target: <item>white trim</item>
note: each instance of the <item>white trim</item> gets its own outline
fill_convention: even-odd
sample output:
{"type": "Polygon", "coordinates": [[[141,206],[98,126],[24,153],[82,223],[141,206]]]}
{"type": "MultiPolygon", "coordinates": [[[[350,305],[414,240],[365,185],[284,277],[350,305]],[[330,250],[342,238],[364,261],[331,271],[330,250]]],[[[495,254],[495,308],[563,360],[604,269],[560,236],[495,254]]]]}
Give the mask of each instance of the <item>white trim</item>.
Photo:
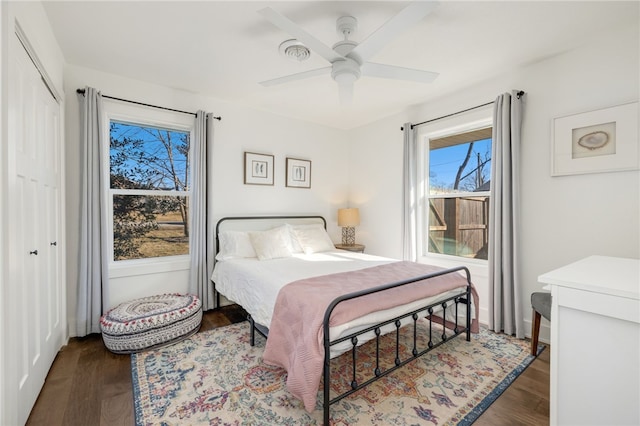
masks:
{"type": "Polygon", "coordinates": [[[418,189],[419,193],[418,206],[418,220],[417,231],[420,238],[417,250],[418,257],[437,257],[444,256],[459,260],[487,263],[484,259],[470,259],[462,257],[445,255],[428,252],[428,233],[423,232],[428,226],[429,216],[425,205],[429,198],[459,197],[470,196],[490,196],[490,191],[474,192],[465,192],[433,195],[429,195],[429,140],[481,129],[493,125],[493,109],[492,105],[485,108],[479,109],[471,114],[465,114],[441,120],[427,126],[421,127],[418,136],[419,140],[418,149],[418,189]]]}
{"type": "Polygon", "coordinates": [[[420,138],[435,139],[458,134],[490,127],[493,125],[493,104],[488,108],[478,109],[473,118],[463,115],[444,119],[439,122],[428,125],[421,126],[417,136],[420,138]]]}
{"type": "Polygon", "coordinates": [[[11,390],[8,385],[6,347],[11,345],[7,340],[6,326],[7,320],[4,313],[9,311],[5,305],[9,303],[8,298],[4,295],[8,291],[6,284],[9,276],[8,269],[5,265],[7,261],[7,250],[5,242],[7,238],[6,228],[8,227],[7,219],[9,202],[7,197],[8,187],[6,178],[8,141],[8,129],[7,125],[8,111],[8,67],[9,59],[8,38],[6,32],[8,25],[8,3],[0,0],[0,241],[4,242],[0,246],[0,308],[2,312],[0,316],[0,424],[11,424],[13,415],[16,411],[15,404],[15,396],[7,397],[11,390]]]}
{"type": "Polygon", "coordinates": [[[62,100],[62,97],[55,87],[53,82],[39,58],[35,50],[29,41],[24,31],[20,25],[17,19],[15,21],[15,34],[27,53],[27,54],[33,63],[38,72],[41,76],[45,85],[55,100],[60,104],[62,100]]]}
{"type": "Polygon", "coordinates": [[[462,191],[460,192],[455,192],[443,194],[435,194],[427,195],[428,198],[445,198],[458,197],[462,198],[473,197],[482,197],[491,195],[491,191],[486,191],[470,192],[462,191]]]}
{"type": "MultiPolygon", "coordinates": [[[[418,160],[418,195],[417,230],[420,241],[417,248],[418,261],[440,266],[445,268],[463,265],[469,268],[475,286],[480,296],[479,317],[481,323],[488,324],[489,318],[488,306],[486,301],[489,293],[488,275],[489,270],[488,261],[483,259],[474,259],[443,254],[428,253],[428,232],[425,232],[425,227],[428,227],[428,216],[427,201],[428,197],[429,140],[455,134],[471,131],[493,125],[493,103],[484,108],[480,108],[466,113],[433,122],[419,127],[418,160]]],[[[455,196],[486,196],[488,192],[474,193],[461,192],[455,196]]]]}
{"type": "MultiPolygon", "coordinates": [[[[125,190],[117,189],[113,190],[107,187],[104,192],[104,205],[108,207],[105,223],[102,223],[106,230],[109,265],[109,275],[110,279],[161,272],[189,269],[184,267],[184,262],[189,263],[189,255],[115,261],[113,255],[113,195],[159,195],[163,196],[180,195],[190,196],[191,191],[181,191],[125,190]]],[[[190,133],[190,139],[193,140],[194,118],[181,113],[153,108],[111,99],[104,98],[103,131],[103,140],[108,145],[110,140],[110,128],[109,123],[113,121],[179,131],[190,133]]],[[[102,149],[103,181],[108,186],[110,181],[109,171],[110,164],[109,145],[102,149]]]]}
{"type": "MultiPolygon", "coordinates": [[[[139,124],[143,124],[156,127],[175,129],[185,131],[193,131],[194,123],[194,117],[187,114],[140,105],[108,98],[103,98],[106,123],[112,120],[125,123],[139,124]]],[[[108,136],[108,125],[105,131],[108,136]]]]}
{"type": "Polygon", "coordinates": [[[488,290],[488,278],[489,270],[488,261],[480,259],[473,259],[456,256],[433,254],[426,256],[418,257],[418,262],[439,266],[445,268],[450,268],[460,266],[466,266],[469,270],[471,274],[472,280],[478,292],[480,300],[479,313],[479,322],[486,325],[489,323],[489,314],[487,302],[488,290]]]}
{"type": "Polygon", "coordinates": [[[420,258],[425,260],[426,263],[435,264],[442,262],[449,262],[457,264],[463,263],[466,266],[478,266],[488,268],[488,260],[483,259],[471,258],[446,254],[437,253],[433,253],[429,252],[420,256],[420,258]]]}
{"type": "Polygon", "coordinates": [[[110,189],[109,192],[113,195],[133,195],[170,196],[189,196],[191,191],[167,190],[154,190],[132,189],[110,189]]]}
{"type": "Polygon", "coordinates": [[[170,256],[158,258],[136,259],[119,261],[111,263],[109,269],[109,275],[110,279],[158,273],[162,273],[175,271],[186,270],[190,269],[190,262],[188,254],[179,256],[170,256]]]}

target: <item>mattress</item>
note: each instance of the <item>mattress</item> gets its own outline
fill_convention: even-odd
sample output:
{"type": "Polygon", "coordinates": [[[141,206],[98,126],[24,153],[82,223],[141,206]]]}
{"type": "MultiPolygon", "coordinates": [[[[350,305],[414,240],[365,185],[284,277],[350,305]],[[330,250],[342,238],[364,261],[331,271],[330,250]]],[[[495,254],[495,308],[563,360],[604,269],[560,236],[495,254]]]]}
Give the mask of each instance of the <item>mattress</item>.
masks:
{"type": "MultiPolygon", "coordinates": [[[[236,258],[217,262],[211,278],[215,285],[216,290],[229,300],[242,306],[252,317],[255,322],[268,328],[270,326],[274,308],[279,290],[288,283],[310,277],[357,270],[389,263],[397,260],[361,253],[357,253],[340,250],[308,254],[295,254],[291,257],[261,261],[255,258],[236,258]]],[[[465,287],[430,298],[418,300],[412,303],[383,311],[373,313],[330,329],[330,338],[334,340],[349,333],[357,331],[460,293],[465,287]]],[[[349,341],[332,348],[331,358],[351,348],[349,341]]],[[[466,307],[461,305],[458,310],[459,324],[464,324],[466,307]]],[[[394,330],[395,326],[391,324],[382,329],[382,333],[394,330]]],[[[447,319],[453,321],[455,314],[447,310],[447,319]]],[[[368,338],[365,336],[358,341],[362,345],[368,338]]],[[[369,338],[373,338],[375,334],[371,332],[369,338]]],[[[434,309],[435,314],[442,309],[434,309]]],[[[411,322],[410,318],[404,322],[411,322]]]]}

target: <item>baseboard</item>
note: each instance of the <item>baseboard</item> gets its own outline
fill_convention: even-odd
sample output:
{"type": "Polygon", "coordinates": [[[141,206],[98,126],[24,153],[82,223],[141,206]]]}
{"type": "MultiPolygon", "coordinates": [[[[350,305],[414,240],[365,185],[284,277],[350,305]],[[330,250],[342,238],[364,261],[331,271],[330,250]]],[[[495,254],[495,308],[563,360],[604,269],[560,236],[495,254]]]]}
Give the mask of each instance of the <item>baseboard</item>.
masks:
{"type": "MultiPolygon", "coordinates": [[[[542,319],[540,327],[539,337],[539,341],[546,344],[550,344],[550,324],[547,320],[542,319]]],[[[531,331],[532,323],[531,319],[527,319],[523,322],[525,323],[525,335],[527,338],[531,338],[531,331]]]]}
{"type": "MultiPolygon", "coordinates": [[[[542,318],[540,329],[539,337],[539,341],[546,344],[550,344],[550,322],[542,318]]],[[[487,308],[481,308],[479,312],[479,320],[480,324],[484,326],[488,326],[488,320],[489,316],[487,308]]],[[[531,338],[531,332],[532,322],[530,318],[524,320],[525,333],[525,337],[531,338]]]]}

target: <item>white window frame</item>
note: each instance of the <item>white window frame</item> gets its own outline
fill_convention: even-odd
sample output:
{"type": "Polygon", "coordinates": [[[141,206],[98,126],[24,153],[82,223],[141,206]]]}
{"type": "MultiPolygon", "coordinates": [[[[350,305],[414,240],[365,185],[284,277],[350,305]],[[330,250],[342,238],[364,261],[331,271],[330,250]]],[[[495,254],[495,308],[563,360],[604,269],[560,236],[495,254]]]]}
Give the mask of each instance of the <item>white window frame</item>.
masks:
{"type": "MultiPolygon", "coordinates": [[[[417,234],[418,248],[418,258],[422,261],[447,267],[463,264],[469,266],[488,267],[488,260],[471,258],[438,253],[432,253],[428,251],[428,240],[429,218],[428,199],[433,198],[441,198],[446,195],[430,196],[429,191],[429,156],[430,140],[485,128],[493,126],[492,106],[445,120],[441,120],[423,128],[419,128],[418,135],[418,182],[419,200],[417,234]]],[[[454,194],[458,196],[478,196],[491,195],[491,190],[481,192],[462,192],[454,194]]]]}
{"type": "MultiPolygon", "coordinates": [[[[194,135],[194,119],[192,115],[132,104],[114,100],[104,99],[103,132],[103,140],[105,145],[102,149],[103,175],[103,182],[105,186],[103,190],[104,204],[107,208],[106,221],[102,225],[106,232],[109,263],[109,276],[113,278],[187,269],[190,267],[190,254],[139,259],[114,260],[113,251],[113,195],[128,193],[122,190],[110,188],[110,128],[109,124],[113,121],[145,126],[173,129],[190,133],[190,140],[193,141],[194,135]]],[[[162,195],[184,195],[184,191],[162,191],[162,195]]],[[[157,195],[157,191],[145,191],[157,195]]],[[[191,190],[187,194],[191,198],[191,190]]]]}

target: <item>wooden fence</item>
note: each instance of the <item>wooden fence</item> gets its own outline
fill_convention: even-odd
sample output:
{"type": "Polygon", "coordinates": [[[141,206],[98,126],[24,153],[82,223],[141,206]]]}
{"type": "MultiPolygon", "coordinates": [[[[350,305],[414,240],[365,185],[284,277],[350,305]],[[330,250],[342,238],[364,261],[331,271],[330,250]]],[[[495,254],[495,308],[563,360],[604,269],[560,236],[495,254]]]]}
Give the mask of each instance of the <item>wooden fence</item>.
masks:
{"type": "Polygon", "coordinates": [[[488,230],[489,196],[468,197],[470,196],[460,197],[432,198],[429,201],[429,252],[474,258],[487,259],[488,249],[488,230]]]}

